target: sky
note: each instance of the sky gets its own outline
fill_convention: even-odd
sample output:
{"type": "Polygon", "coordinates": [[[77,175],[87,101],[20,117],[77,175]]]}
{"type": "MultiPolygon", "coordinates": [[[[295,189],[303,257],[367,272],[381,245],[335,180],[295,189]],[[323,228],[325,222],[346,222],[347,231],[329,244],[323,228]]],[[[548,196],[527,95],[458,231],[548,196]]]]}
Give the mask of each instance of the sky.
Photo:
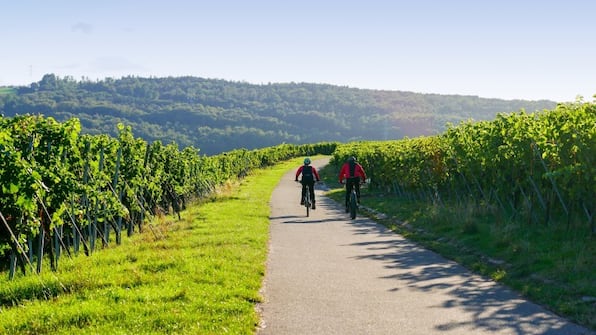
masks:
{"type": "Polygon", "coordinates": [[[588,0],[360,0],[327,1],[323,0],[163,0],[0,0],[0,86],[29,85],[49,73],[78,80],[97,80],[127,76],[149,77],[192,76],[258,84],[298,82],[329,84],[357,88],[441,94],[473,95],[488,98],[535,100],[575,101],[578,95],[591,102],[596,92],[596,1],[588,0]]]}

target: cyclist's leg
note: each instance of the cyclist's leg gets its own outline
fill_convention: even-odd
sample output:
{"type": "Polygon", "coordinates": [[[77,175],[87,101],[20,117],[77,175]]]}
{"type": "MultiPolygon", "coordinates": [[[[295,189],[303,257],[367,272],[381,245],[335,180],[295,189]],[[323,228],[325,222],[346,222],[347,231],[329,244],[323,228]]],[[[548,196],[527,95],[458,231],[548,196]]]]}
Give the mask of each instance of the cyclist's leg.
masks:
{"type": "Polygon", "coordinates": [[[306,183],[302,182],[301,181],[302,187],[300,203],[302,205],[304,205],[304,200],[306,192],[306,183]]]}
{"type": "Polygon", "coordinates": [[[360,179],[356,179],[354,183],[354,185],[356,189],[357,201],[359,205],[360,203],[360,179]]]}

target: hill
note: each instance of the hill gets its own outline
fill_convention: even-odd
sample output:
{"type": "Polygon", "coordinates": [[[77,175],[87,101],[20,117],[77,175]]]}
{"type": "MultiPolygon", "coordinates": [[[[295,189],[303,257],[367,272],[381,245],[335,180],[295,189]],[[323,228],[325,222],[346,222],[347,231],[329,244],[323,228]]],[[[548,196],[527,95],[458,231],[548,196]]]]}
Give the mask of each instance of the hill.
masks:
{"type": "Polygon", "coordinates": [[[191,77],[144,78],[127,77],[97,81],[83,80],[77,81],[69,77],[61,78],[49,73],[39,81],[28,86],[4,88],[0,90],[0,111],[6,116],[28,114],[43,114],[61,121],[74,117],[80,119],[84,132],[94,134],[106,133],[115,135],[117,123],[121,122],[132,126],[135,135],[150,141],[160,140],[164,143],[177,142],[181,147],[194,146],[206,154],[214,154],[238,148],[251,149],[276,145],[283,142],[299,144],[329,141],[384,140],[435,134],[444,131],[447,123],[458,123],[463,120],[491,120],[499,113],[513,112],[522,109],[531,111],[555,108],[556,102],[546,100],[536,101],[489,99],[472,96],[425,94],[399,91],[369,90],[322,84],[301,83],[257,84],[191,77]]]}

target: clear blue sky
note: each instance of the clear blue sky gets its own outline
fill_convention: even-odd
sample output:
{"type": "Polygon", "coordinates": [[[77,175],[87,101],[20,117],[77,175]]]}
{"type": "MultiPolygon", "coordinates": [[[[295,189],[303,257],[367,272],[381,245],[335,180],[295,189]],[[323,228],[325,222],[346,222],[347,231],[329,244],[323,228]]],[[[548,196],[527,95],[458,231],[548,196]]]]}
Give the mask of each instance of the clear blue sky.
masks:
{"type": "Polygon", "coordinates": [[[0,0],[0,85],[26,85],[38,81],[47,73],[82,79],[119,78],[123,76],[195,76],[261,84],[285,82],[323,83],[360,88],[409,91],[427,93],[474,95],[491,98],[572,101],[580,94],[589,102],[596,91],[596,1],[588,0],[493,0],[421,0],[301,1],[269,0],[195,0],[96,0],[0,0]]]}

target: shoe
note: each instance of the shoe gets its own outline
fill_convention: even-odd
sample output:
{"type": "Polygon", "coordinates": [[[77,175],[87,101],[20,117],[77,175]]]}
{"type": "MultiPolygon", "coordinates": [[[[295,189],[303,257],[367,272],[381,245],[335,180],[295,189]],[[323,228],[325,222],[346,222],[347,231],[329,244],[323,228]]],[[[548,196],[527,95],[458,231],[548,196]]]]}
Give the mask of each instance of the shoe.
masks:
{"type": "Polygon", "coordinates": [[[301,200],[300,205],[304,205],[304,200],[301,200]]]}
{"type": "Polygon", "coordinates": [[[311,208],[314,210],[316,209],[316,207],[314,203],[313,203],[311,208]]]}

